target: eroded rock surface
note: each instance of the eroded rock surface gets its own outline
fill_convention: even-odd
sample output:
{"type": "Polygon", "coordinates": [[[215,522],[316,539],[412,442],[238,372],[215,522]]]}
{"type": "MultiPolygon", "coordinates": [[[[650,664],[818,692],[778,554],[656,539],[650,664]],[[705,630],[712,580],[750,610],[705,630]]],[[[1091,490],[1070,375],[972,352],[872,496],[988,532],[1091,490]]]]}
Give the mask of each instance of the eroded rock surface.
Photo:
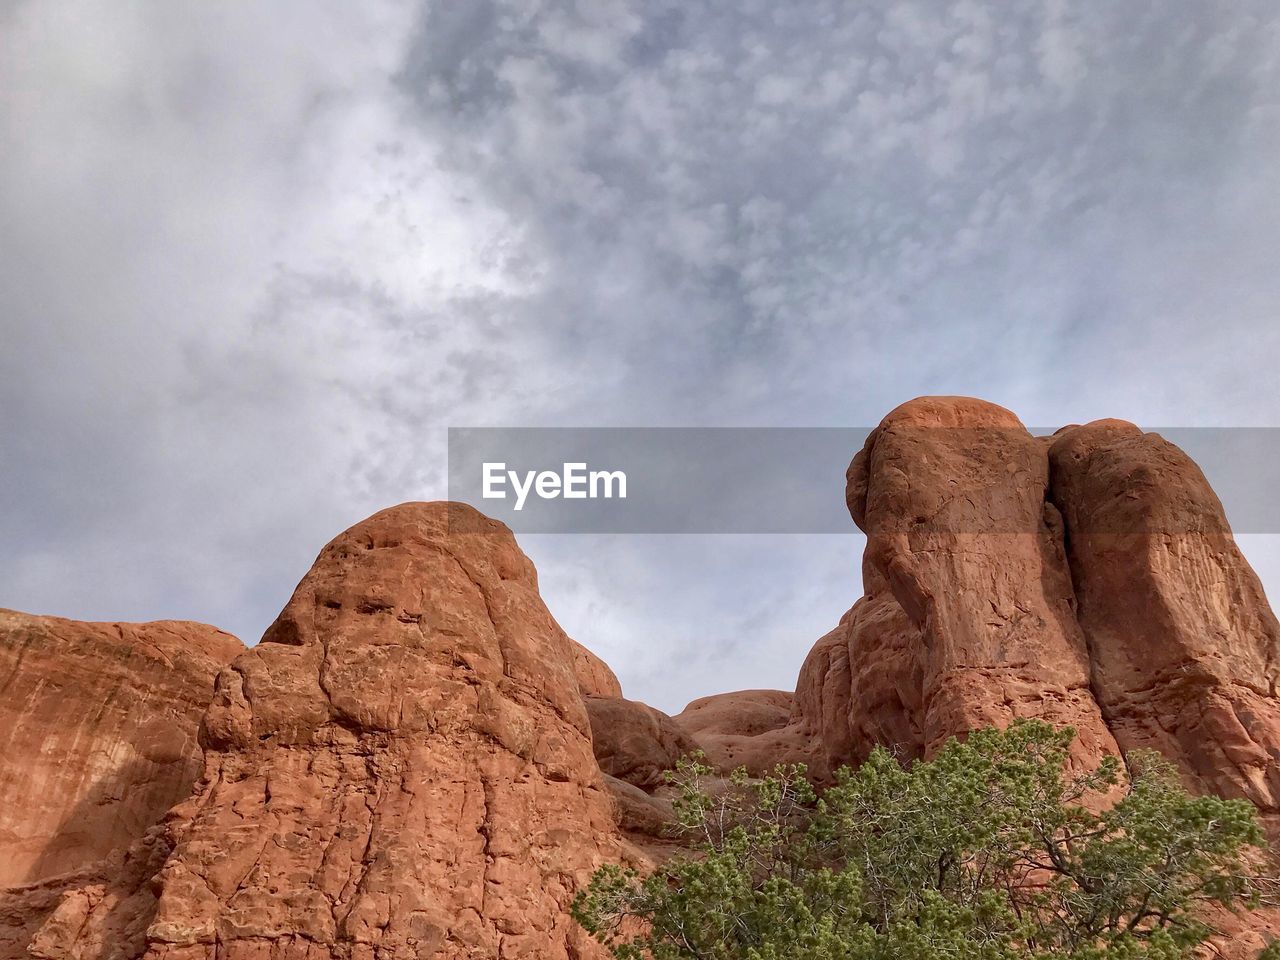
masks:
{"type": "Polygon", "coordinates": [[[907,758],[930,753],[950,735],[1030,716],[1077,729],[1079,759],[1084,766],[1118,749],[1092,696],[1089,652],[1075,616],[1071,577],[1063,550],[1061,521],[1048,497],[1049,469],[1044,444],[1031,436],[1012,412],[969,398],[921,398],[898,407],[874,430],[848,471],[846,497],[852,516],[868,538],[864,564],[864,597],[809,661],[800,680],[799,714],[819,732],[832,762],[859,761],[875,744],[886,744],[907,758]]]}
{"type": "Polygon", "coordinates": [[[781,728],[789,722],[792,708],[793,693],[779,690],[746,690],[702,697],[690,702],[676,718],[682,727],[696,737],[741,736],[751,737],[781,728]]]}
{"type": "Polygon", "coordinates": [[[727,772],[743,766],[753,777],[769,774],[780,764],[803,763],[812,768],[814,761],[812,736],[791,724],[794,697],[791,693],[777,690],[745,690],[699,698],[693,701],[673,719],[691,735],[712,766],[727,772]]]}
{"type": "MultiPolygon", "coordinates": [[[[142,857],[148,835],[172,806],[189,795],[203,765],[197,732],[218,671],[245,648],[235,637],[204,624],[174,621],[146,623],[88,623],[0,610],[0,833],[0,957],[28,957],[27,946],[59,907],[94,893],[101,902],[112,879],[126,871],[132,845],[142,857]]],[[[128,908],[113,904],[101,914],[119,929],[132,906],[146,912],[146,892],[128,908]]]]}
{"type": "Polygon", "coordinates": [[[579,692],[585,697],[622,698],[622,688],[615,673],[605,662],[581,644],[570,640],[579,692]]]}
{"type": "Polygon", "coordinates": [[[921,756],[924,750],[923,711],[923,662],[920,630],[911,622],[873,566],[865,557],[863,579],[867,592],[809,652],[798,677],[792,716],[793,723],[813,739],[822,773],[860,761],[878,744],[906,761],[921,756]]]}
{"type": "Polygon", "coordinates": [[[585,701],[591,725],[595,759],[604,773],[644,790],[652,790],[665,782],[664,773],[675,768],[680,758],[696,753],[699,744],[670,716],[644,703],[621,698],[587,697],[585,701]]]}
{"type": "Polygon", "coordinates": [[[1060,430],[1050,451],[1053,498],[1065,519],[1079,617],[1091,651],[1095,695],[1103,714],[1122,749],[1154,748],[1177,762],[1192,786],[1201,790],[1250,799],[1272,818],[1280,807],[1280,704],[1275,690],[1280,667],[1280,626],[1268,605],[1260,583],[1233,540],[1222,507],[1200,469],[1172,443],[1118,420],[1060,430]]]}
{"type": "Polygon", "coordinates": [[[0,895],[0,960],[409,960],[595,960],[603,955],[570,921],[566,907],[578,885],[602,862],[658,860],[678,850],[662,771],[699,747],[719,769],[766,773],[779,763],[806,762],[818,780],[883,744],[905,760],[927,755],[953,734],[1026,716],[1078,729],[1077,763],[1093,768],[1101,755],[1152,746],[1174,759],[1193,788],[1251,798],[1278,827],[1280,630],[1204,476],[1178,448],[1129,424],[1108,420],[1034,439],[1009,410],[966,398],[919,398],[889,414],[850,465],[845,496],[855,522],[867,533],[862,596],[807,657],[793,694],[765,689],[702,697],[674,718],[623,697],[616,677],[604,662],[565,636],[538,597],[536,574],[506,528],[456,504],[407,504],[378,514],[331,541],[256,649],[199,625],[95,625],[0,613],[5,763],[0,768],[0,865],[11,888],[0,895]],[[201,761],[193,733],[203,712],[201,761]]]}
{"type": "Polygon", "coordinates": [[[0,610],[0,823],[0,888],[39,881],[85,868],[136,839],[175,803],[187,796],[202,766],[197,733],[218,670],[245,649],[237,638],[204,624],[173,621],[146,623],[88,623],[0,610]]]}
{"type": "MultiPolygon", "coordinates": [[[[583,661],[538,598],[533,568],[504,526],[472,516],[483,534],[451,534],[445,504],[407,504],[377,514],[328,544],[262,642],[222,671],[203,724],[204,776],[193,796],[173,810],[165,824],[170,851],[148,884],[159,892],[140,949],[151,960],[397,960],[401,958],[581,960],[601,955],[566,914],[574,889],[598,864],[621,855],[611,804],[596,766],[574,661],[583,661]]],[[[103,956],[107,946],[57,934],[81,922],[92,928],[100,910],[92,894],[67,908],[45,938],[47,957],[103,956]]]]}
{"type": "Polygon", "coordinates": [[[1280,787],[1280,702],[1276,694],[1280,632],[1257,578],[1234,543],[1221,505],[1198,467],[1171,443],[1118,420],[1065,428],[1052,438],[1033,438],[1008,410],[967,398],[920,398],[889,414],[850,465],[846,495],[852,516],[869,537],[863,563],[864,595],[810,654],[798,680],[793,720],[817,738],[830,764],[858,762],[874,745],[885,745],[906,759],[928,754],[949,736],[1028,715],[1078,729],[1077,762],[1091,767],[1103,753],[1155,747],[1175,761],[1193,788],[1252,799],[1274,825],[1280,787]]]}

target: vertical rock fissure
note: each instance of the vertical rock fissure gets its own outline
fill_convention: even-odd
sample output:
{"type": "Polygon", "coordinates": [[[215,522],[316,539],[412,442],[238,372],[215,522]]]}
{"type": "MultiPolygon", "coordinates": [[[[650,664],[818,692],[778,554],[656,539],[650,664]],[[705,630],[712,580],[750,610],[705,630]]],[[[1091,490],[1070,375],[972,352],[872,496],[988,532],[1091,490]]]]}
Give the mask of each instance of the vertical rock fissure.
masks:
{"type": "Polygon", "coordinates": [[[1082,579],[1084,575],[1074,557],[1072,520],[1064,504],[1060,502],[1054,478],[1055,474],[1048,446],[1043,449],[1046,464],[1045,504],[1054,510],[1059,520],[1061,531],[1059,539],[1059,561],[1067,576],[1071,592],[1070,609],[1073,629],[1078,632],[1084,646],[1089,694],[1103,724],[1116,744],[1118,756],[1130,777],[1132,772],[1128,755],[1116,735],[1115,723],[1107,699],[1103,694],[1094,636],[1086,627],[1082,614],[1082,579]]]}

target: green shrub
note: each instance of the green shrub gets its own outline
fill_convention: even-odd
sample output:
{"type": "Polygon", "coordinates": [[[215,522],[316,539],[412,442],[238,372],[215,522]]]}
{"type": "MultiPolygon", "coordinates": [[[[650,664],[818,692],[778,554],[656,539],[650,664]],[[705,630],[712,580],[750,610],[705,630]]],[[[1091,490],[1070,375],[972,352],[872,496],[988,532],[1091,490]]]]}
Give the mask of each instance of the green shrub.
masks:
{"type": "MultiPolygon", "coordinates": [[[[1248,802],[1188,795],[1167,762],[1152,753],[1133,757],[1122,787],[1118,760],[1106,757],[1092,774],[1068,778],[1063,771],[1074,732],[1024,720],[1004,731],[984,730],[948,744],[932,759],[905,768],[880,749],[855,771],[844,770],[819,798],[800,767],[779,768],[770,778],[753,782],[742,772],[718,784],[700,758],[682,761],[675,776],[677,825],[691,840],[693,852],[645,876],[615,866],[600,869],[574,903],[574,918],[621,960],[1104,960],[1172,960],[1190,956],[1213,932],[1204,919],[1204,906],[1255,905],[1251,875],[1264,839],[1248,802]],[[1081,801],[1114,790],[1119,799],[1101,814],[1089,811],[1081,801]]],[[[1268,960],[1280,960],[1280,946],[1264,951],[1268,960]]]]}

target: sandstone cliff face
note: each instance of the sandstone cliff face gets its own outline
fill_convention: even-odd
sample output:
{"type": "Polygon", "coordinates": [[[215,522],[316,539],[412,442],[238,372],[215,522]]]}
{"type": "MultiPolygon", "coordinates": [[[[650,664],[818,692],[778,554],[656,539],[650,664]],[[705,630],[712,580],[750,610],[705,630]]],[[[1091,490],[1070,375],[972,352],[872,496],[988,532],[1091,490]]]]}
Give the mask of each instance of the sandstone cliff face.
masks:
{"type": "Polygon", "coordinates": [[[1107,421],[1060,431],[1050,450],[1053,498],[1066,520],[1079,619],[1091,649],[1094,687],[1100,709],[1122,749],[1153,748],[1176,761],[1194,789],[1251,799],[1264,813],[1274,816],[1280,803],[1280,700],[1275,689],[1280,666],[1280,629],[1256,577],[1232,539],[1222,507],[1198,467],[1176,446],[1123,422],[1107,421]]]}
{"type": "Polygon", "coordinates": [[[1,610],[0,615],[0,787],[0,956],[27,956],[26,944],[69,891],[97,886],[121,869],[129,847],[142,840],[171,806],[188,796],[203,764],[196,734],[218,671],[245,648],[235,637],[204,624],[172,621],[149,623],[87,623],[1,610]]]}
{"type": "Polygon", "coordinates": [[[1078,762],[1092,766],[1101,754],[1154,746],[1175,761],[1192,787],[1252,799],[1267,814],[1275,814],[1280,780],[1280,702],[1276,695],[1280,632],[1256,578],[1231,538],[1223,509],[1199,470],[1176,446],[1115,420],[1061,430],[1054,439],[1033,438],[1008,410],[968,398],[920,398],[890,413],[851,464],[846,492],[851,514],[869,538],[863,564],[865,594],[810,654],[798,680],[793,722],[816,739],[829,764],[857,762],[879,743],[908,758],[927,754],[950,736],[1027,715],[1078,729],[1078,762]]]}
{"type": "MultiPolygon", "coordinates": [[[[1090,693],[1090,663],[1083,634],[1073,615],[1072,583],[1062,545],[1061,522],[1047,497],[1049,470],[1044,445],[1031,436],[1013,414],[992,404],[961,398],[924,398],[901,406],[881,421],[849,468],[846,496],[852,516],[868,537],[864,567],[866,598],[853,608],[838,636],[827,641],[832,667],[848,673],[849,699],[846,707],[802,697],[801,709],[819,731],[832,761],[858,760],[876,743],[887,744],[908,758],[927,753],[958,732],[1030,716],[1077,728],[1082,763],[1119,751],[1090,693]]],[[[819,692],[833,680],[811,674],[827,669],[820,658],[811,662],[798,686],[819,692]]]]}
{"type": "Polygon", "coordinates": [[[196,733],[217,671],[245,648],[236,638],[207,625],[187,622],[125,623],[87,623],[0,610],[0,803],[0,888],[33,882],[84,868],[137,838],[171,806],[188,795],[202,764],[196,733]]]}
{"type": "Polygon", "coordinates": [[[867,592],[810,651],[798,677],[791,722],[812,740],[819,776],[828,776],[833,768],[861,761],[874,746],[881,745],[906,761],[924,754],[923,716],[923,664],[921,636],[872,564],[864,557],[863,580],[867,592]]]}
{"type": "Polygon", "coordinates": [[[538,598],[535,571],[505,527],[468,512],[466,535],[450,533],[451,504],[407,504],[376,515],[334,539],[324,550],[262,642],[221,671],[201,729],[204,771],[195,791],[116,861],[109,877],[65,891],[27,890],[7,911],[44,911],[21,954],[55,960],[294,960],[464,960],[583,960],[603,955],[568,918],[567,905],[577,887],[599,863],[623,857],[613,803],[593,758],[589,722],[579,688],[613,692],[617,683],[609,669],[566,637],[538,598]]]}
{"type": "Polygon", "coordinates": [[[617,677],[611,668],[601,659],[585,647],[574,641],[570,640],[573,657],[573,665],[579,691],[583,697],[622,698],[622,689],[617,677]]]}
{"type": "Polygon", "coordinates": [[[600,862],[618,853],[609,804],[592,757],[590,732],[574,669],[574,649],[538,598],[533,568],[505,527],[490,521],[485,534],[451,535],[444,504],[407,504],[378,514],[330,542],[262,642],[221,674],[205,722],[206,778],[194,797],[175,812],[177,845],[158,877],[159,903],[147,933],[148,958],[473,958],[567,958],[594,955],[565,912],[576,885],[600,862]]]}

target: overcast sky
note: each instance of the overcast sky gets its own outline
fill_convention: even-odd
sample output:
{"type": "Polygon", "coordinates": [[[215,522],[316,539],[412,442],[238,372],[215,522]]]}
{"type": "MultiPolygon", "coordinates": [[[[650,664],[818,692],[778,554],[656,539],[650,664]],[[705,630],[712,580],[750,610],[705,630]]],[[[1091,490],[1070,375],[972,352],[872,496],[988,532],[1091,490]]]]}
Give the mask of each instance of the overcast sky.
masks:
{"type": "MultiPolygon", "coordinates": [[[[2,0],[0,29],[0,606],[91,619],[200,618],[255,642],[327,539],[367,514],[399,501],[443,497],[447,426],[640,425],[868,426],[915,394],[960,393],[996,400],[1037,426],[1116,416],[1151,426],[1280,426],[1275,372],[1280,356],[1280,12],[1273,0],[996,3],[887,0],[651,0],[224,3],[2,0]]],[[[747,686],[791,687],[804,653],[858,596],[861,538],[849,536],[539,536],[522,540],[541,571],[545,599],[569,632],[610,660],[631,695],[675,711],[694,695],[747,686]]],[[[1280,552],[1271,536],[1242,538],[1274,596],[1280,593],[1280,552]]]]}

